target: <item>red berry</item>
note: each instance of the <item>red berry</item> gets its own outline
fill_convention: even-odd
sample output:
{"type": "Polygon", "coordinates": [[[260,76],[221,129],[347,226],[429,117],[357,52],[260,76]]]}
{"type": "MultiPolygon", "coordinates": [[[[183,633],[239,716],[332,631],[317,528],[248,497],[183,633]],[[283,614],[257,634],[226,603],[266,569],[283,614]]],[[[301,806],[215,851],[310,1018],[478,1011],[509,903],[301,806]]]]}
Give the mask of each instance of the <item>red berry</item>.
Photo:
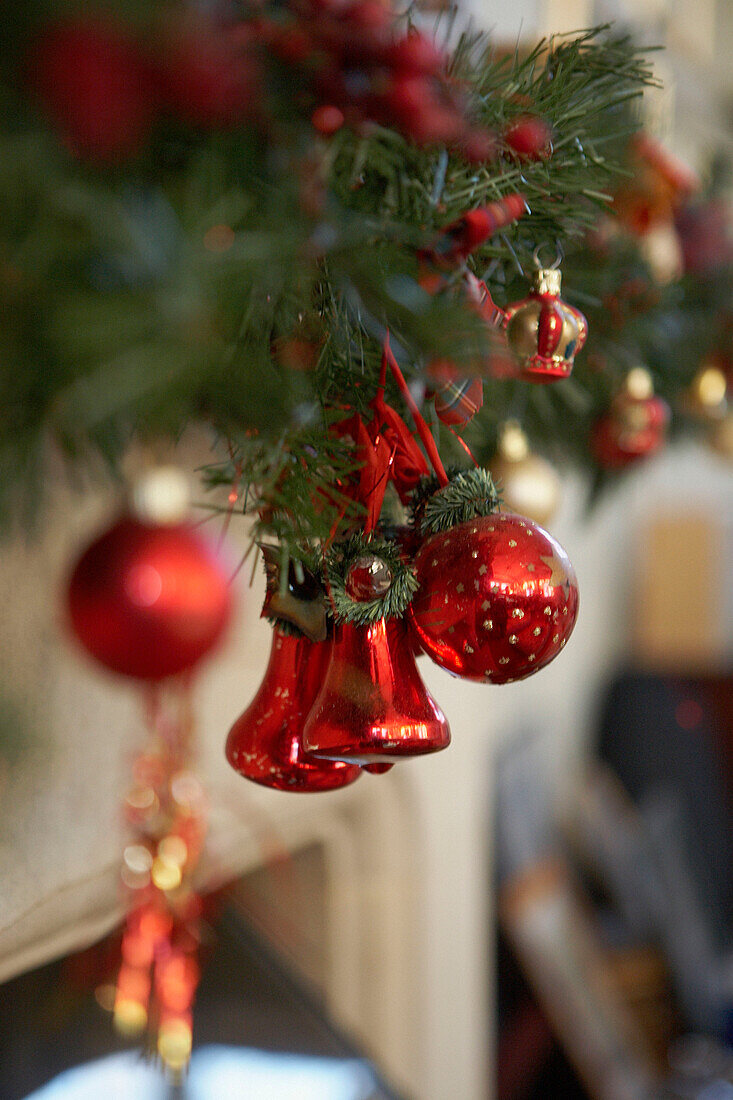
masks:
{"type": "Polygon", "coordinates": [[[338,131],[344,125],[344,114],[338,107],[330,105],[323,105],[315,110],[311,117],[312,124],[317,131],[325,136],[330,136],[338,131]]]}
{"type": "Polygon", "coordinates": [[[421,33],[410,33],[395,42],[389,50],[389,60],[394,69],[404,73],[428,75],[435,75],[440,72],[445,63],[445,56],[437,47],[431,39],[421,33]]]}
{"type": "Polygon", "coordinates": [[[29,58],[29,76],[48,113],[69,146],[78,154],[103,161],[114,161],[137,153],[148,137],[153,121],[155,106],[148,70],[134,43],[117,26],[92,20],[78,20],[53,25],[36,43],[29,58]]]}
{"type": "Polygon", "coordinates": [[[514,120],[507,128],[504,133],[504,140],[511,150],[519,157],[530,159],[542,159],[552,154],[552,131],[549,125],[543,120],[535,116],[525,115],[514,120]]]}
{"type": "Polygon", "coordinates": [[[451,143],[458,139],[463,130],[463,120],[457,111],[441,103],[435,96],[431,82],[426,77],[401,75],[395,77],[385,99],[385,106],[391,120],[395,122],[400,130],[419,144],[440,143],[451,143]]]}
{"type": "Polygon", "coordinates": [[[344,11],[342,18],[347,22],[366,31],[381,31],[390,25],[391,17],[388,8],[377,0],[358,0],[344,11]]]}

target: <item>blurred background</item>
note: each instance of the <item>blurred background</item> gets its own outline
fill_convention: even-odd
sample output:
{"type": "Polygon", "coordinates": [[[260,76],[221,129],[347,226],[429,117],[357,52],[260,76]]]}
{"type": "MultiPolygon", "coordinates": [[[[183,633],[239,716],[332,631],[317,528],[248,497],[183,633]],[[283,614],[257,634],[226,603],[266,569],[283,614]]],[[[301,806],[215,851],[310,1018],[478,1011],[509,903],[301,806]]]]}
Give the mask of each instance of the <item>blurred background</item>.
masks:
{"type": "MultiPolygon", "coordinates": [[[[432,665],[421,672],[452,720],[451,751],[310,802],[247,785],[226,766],[223,735],[259,687],[270,630],[259,617],[264,581],[240,585],[237,625],[196,689],[201,771],[209,793],[211,828],[201,873],[210,930],[195,1026],[196,1045],[186,1096],[230,1096],[233,1049],[296,1052],[307,1061],[247,1069],[265,1074],[265,1096],[501,1100],[575,1096],[604,1100],[733,1098],[733,904],[731,798],[733,775],[733,482],[729,457],[690,441],[670,445],[588,509],[583,476],[564,473],[561,505],[547,526],[568,552],[578,572],[582,608],[573,641],[559,661],[525,683],[492,688],[456,680],[432,665]]],[[[57,490],[34,537],[3,544],[0,595],[6,645],[2,663],[4,747],[0,825],[0,1092],[4,1097],[163,1096],[161,1081],[114,1039],[105,1010],[120,911],[118,868],[124,830],[118,808],[139,729],[139,702],[125,686],[99,677],[63,635],[55,602],[69,562],[110,509],[104,491],[57,490]],[[41,1088],[64,1069],[97,1059],[97,1077],[41,1088]],[[141,1075],[125,1093],[118,1058],[141,1075]]],[[[665,87],[646,93],[647,128],[693,168],[705,174],[714,155],[733,156],[733,6],[726,0],[516,0],[464,0],[463,12],[511,47],[547,34],[619,19],[644,41],[665,46],[654,65],[665,87]]],[[[191,432],[176,449],[175,463],[190,471],[206,461],[206,441],[191,432]]],[[[247,536],[232,523],[228,537],[244,546],[247,536]]]]}

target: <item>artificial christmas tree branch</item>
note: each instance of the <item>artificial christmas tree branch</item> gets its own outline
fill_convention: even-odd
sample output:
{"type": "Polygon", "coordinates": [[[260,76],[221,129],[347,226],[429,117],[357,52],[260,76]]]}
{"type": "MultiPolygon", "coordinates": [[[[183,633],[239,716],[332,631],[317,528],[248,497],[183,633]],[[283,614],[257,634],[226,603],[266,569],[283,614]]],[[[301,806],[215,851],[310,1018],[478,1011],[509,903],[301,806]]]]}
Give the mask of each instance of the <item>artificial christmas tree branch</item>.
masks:
{"type": "MultiPolygon", "coordinates": [[[[178,435],[191,422],[211,423],[215,437],[230,439],[256,535],[285,540],[296,556],[325,539],[345,507],[338,486],[355,458],[347,440],[334,438],[338,410],[365,414],[376,391],[385,332],[418,404],[433,385],[434,363],[451,363],[459,373],[484,377],[484,406],[465,430],[465,440],[481,462],[492,452],[500,422],[518,414],[533,441],[588,466],[588,431],[637,354],[649,361],[660,391],[670,396],[689,384],[698,363],[700,322],[693,319],[692,287],[659,288],[656,303],[618,325],[607,325],[608,299],[638,270],[650,281],[635,244],[598,253],[588,249],[586,234],[634,167],[624,161],[624,143],[637,124],[631,105],[654,80],[647,52],[607,27],[542,41],[529,54],[505,54],[484,34],[463,35],[451,51],[430,44],[383,14],[366,30],[359,4],[315,15],[307,0],[263,10],[225,10],[221,20],[191,24],[185,13],[160,5],[115,4],[71,16],[65,4],[38,1],[11,25],[0,94],[7,109],[0,139],[0,200],[2,203],[0,504],[27,495],[26,471],[43,483],[44,443],[48,439],[75,463],[94,463],[97,453],[113,467],[132,436],[178,435]],[[589,314],[591,339],[573,377],[551,391],[495,377],[496,337],[466,294],[466,270],[481,276],[501,306],[524,293],[519,270],[530,271],[534,250],[565,251],[567,297],[589,314]],[[525,199],[524,215],[457,257],[454,266],[426,261],[446,227],[450,230],[468,211],[525,199]],[[684,355],[671,356],[668,319],[674,311],[684,327],[684,355]]],[[[722,289],[697,283],[695,316],[720,317],[722,289]]],[[[466,461],[455,437],[438,428],[438,445],[448,460],[466,461]]],[[[231,472],[228,464],[211,468],[209,482],[224,482],[231,472]]],[[[397,387],[389,380],[385,398],[404,409],[397,387]]],[[[346,503],[342,529],[348,530],[354,502],[346,503]]]]}

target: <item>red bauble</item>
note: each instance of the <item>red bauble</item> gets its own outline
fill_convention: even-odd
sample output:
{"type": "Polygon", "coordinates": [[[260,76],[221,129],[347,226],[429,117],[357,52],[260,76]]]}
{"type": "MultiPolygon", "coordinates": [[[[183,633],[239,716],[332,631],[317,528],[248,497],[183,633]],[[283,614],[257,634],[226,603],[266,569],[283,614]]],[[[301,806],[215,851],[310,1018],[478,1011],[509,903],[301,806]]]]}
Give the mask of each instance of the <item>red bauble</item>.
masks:
{"type": "Polygon", "coordinates": [[[232,767],[245,777],[264,786],[296,792],[318,792],[338,788],[354,782],[361,774],[361,768],[346,763],[320,760],[309,756],[303,749],[302,736],[304,723],[322,684],[330,656],[328,643],[314,643],[303,637],[290,636],[275,626],[270,659],[263,681],[253,701],[231,728],[226,745],[227,758],[232,767]]]}
{"type": "Polygon", "coordinates": [[[526,115],[516,119],[508,126],[503,135],[506,143],[517,156],[526,159],[534,160],[546,158],[552,153],[552,129],[545,121],[535,116],[526,115]]]}
{"type": "Polygon", "coordinates": [[[155,111],[155,101],[149,71],[134,43],[114,26],[92,20],[75,20],[51,26],[36,43],[29,58],[29,76],[54,124],[75,153],[101,161],[114,161],[135,154],[148,138],[155,111]]]}
{"type": "Polygon", "coordinates": [[[90,654],[108,669],[137,679],[157,681],[193,668],[214,646],[222,634],[231,612],[231,594],[225,566],[201,532],[186,524],[152,526],[132,518],[123,518],[93,542],[81,557],[72,574],[68,594],[68,607],[73,631],[90,654]]]}
{"type": "Polygon", "coordinates": [[[363,764],[386,763],[443,749],[451,742],[447,720],[425,686],[418,672],[405,621],[398,619],[381,619],[367,627],[347,623],[336,625],[330,661],[321,690],[308,716],[303,735],[305,749],[322,758],[363,764]]]}
{"type": "Polygon", "coordinates": [[[591,450],[599,465],[607,469],[620,469],[657,452],[665,443],[670,414],[669,406],[663,399],[653,395],[637,397],[627,391],[622,391],[614,400],[608,412],[598,419],[592,429],[590,439],[591,450]]]}
{"type": "Polygon", "coordinates": [[[578,608],[578,590],[574,570],[563,548],[544,530],[527,518],[511,514],[493,514],[464,522],[427,538],[414,561],[419,587],[410,608],[410,619],[424,651],[439,665],[455,675],[469,679],[504,683],[527,677],[548,664],[564,646],[574,627],[578,608]]]}

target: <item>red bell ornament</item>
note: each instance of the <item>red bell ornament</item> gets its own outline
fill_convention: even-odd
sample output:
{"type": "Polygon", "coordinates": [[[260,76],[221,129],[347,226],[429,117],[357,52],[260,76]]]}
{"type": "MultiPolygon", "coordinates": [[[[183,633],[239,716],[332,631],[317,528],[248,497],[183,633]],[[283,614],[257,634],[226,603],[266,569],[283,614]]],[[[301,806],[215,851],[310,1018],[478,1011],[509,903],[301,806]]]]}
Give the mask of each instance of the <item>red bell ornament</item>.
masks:
{"type": "Polygon", "coordinates": [[[572,370],[575,356],[587,340],[588,326],[584,315],[560,298],[561,274],[556,268],[546,269],[540,268],[535,273],[533,287],[528,297],[508,307],[504,313],[508,345],[521,366],[521,375],[528,381],[544,383],[568,377],[572,370]]]}
{"type": "Polygon", "coordinates": [[[156,681],[191,669],[217,644],[229,619],[232,601],[226,566],[211,543],[195,528],[187,523],[153,524],[125,516],[96,539],[82,555],[72,574],[68,592],[68,607],[71,625],[79,641],[94,658],[110,670],[140,680],[156,681]]]}
{"type": "Polygon", "coordinates": [[[253,701],[231,728],[226,745],[226,756],[233,768],[246,778],[267,787],[296,792],[321,792],[345,786],[360,778],[361,768],[351,764],[315,759],[304,751],[302,738],[304,723],[323,681],[330,655],[327,643],[309,641],[306,637],[289,634],[275,625],[270,658],[264,679],[253,701]]]}
{"type": "Polygon", "coordinates": [[[564,550],[547,532],[527,518],[511,514],[496,513],[467,520],[427,538],[414,561],[419,587],[410,607],[410,620],[424,651],[443,668],[459,677],[502,684],[527,677],[547,665],[563,648],[575,625],[578,607],[578,589],[574,570],[564,550]]]}
{"type": "Polygon", "coordinates": [[[330,660],[322,688],[308,716],[303,737],[305,750],[324,759],[343,760],[364,765],[394,762],[398,759],[443,750],[450,742],[450,732],[447,720],[425,686],[418,672],[404,618],[382,618],[366,627],[346,622],[336,625],[330,660]]]}

